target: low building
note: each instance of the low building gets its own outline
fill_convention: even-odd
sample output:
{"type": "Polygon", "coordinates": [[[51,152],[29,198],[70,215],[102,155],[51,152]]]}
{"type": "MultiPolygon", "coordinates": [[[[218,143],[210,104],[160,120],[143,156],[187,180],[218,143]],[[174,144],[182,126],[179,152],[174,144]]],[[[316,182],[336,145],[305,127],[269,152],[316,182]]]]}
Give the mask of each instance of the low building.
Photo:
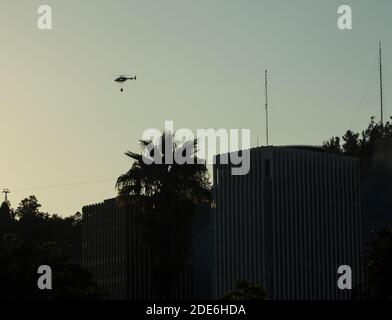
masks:
{"type": "MultiPolygon", "coordinates": [[[[150,270],[149,254],[142,240],[140,227],[136,220],[136,212],[133,206],[120,206],[115,199],[109,199],[101,203],[85,206],[83,210],[83,230],[82,241],[83,263],[93,274],[101,287],[106,294],[108,299],[123,300],[134,300],[157,299],[150,270]]],[[[193,232],[192,257],[179,276],[177,283],[176,299],[211,298],[210,280],[211,260],[207,252],[202,254],[203,248],[208,248],[208,238],[204,236],[209,233],[209,209],[198,210],[193,223],[193,232]]]]}

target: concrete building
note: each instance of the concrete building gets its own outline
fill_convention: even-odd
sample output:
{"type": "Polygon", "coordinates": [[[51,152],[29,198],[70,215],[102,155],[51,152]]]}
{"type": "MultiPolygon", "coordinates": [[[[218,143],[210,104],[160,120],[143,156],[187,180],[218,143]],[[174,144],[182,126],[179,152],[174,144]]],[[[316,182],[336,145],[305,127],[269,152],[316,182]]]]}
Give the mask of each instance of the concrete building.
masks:
{"type": "Polygon", "coordinates": [[[213,294],[215,298],[221,297],[233,287],[236,281],[243,279],[262,285],[266,288],[270,299],[347,299],[350,295],[349,290],[342,291],[337,288],[338,270],[339,265],[349,265],[352,269],[353,288],[361,282],[360,256],[361,252],[360,217],[360,188],[359,165],[356,159],[348,157],[328,154],[317,148],[301,147],[261,147],[250,149],[250,170],[247,175],[235,176],[231,174],[231,164],[220,164],[221,156],[217,156],[213,171],[214,175],[214,192],[216,207],[213,219],[214,253],[213,294]]]}
{"type": "MultiPolygon", "coordinates": [[[[107,299],[124,300],[135,300],[156,299],[149,264],[149,255],[143,243],[140,228],[135,218],[136,212],[132,206],[121,206],[117,204],[116,199],[110,199],[98,204],[84,206],[83,211],[82,259],[84,265],[93,273],[100,286],[107,295],[107,299]]],[[[211,297],[210,275],[211,261],[208,245],[211,241],[205,235],[209,230],[209,210],[205,208],[199,210],[193,224],[193,231],[192,258],[179,276],[177,290],[175,298],[180,300],[193,298],[206,299],[211,297]]]]}

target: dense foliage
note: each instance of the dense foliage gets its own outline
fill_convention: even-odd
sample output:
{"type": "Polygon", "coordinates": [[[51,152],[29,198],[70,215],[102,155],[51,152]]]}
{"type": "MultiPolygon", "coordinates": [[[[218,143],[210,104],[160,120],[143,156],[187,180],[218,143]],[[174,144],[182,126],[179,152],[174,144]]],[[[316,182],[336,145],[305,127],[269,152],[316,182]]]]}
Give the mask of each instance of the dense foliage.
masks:
{"type": "Polygon", "coordinates": [[[99,290],[90,273],[80,265],[81,251],[81,217],[79,213],[72,217],[62,218],[57,215],[50,215],[39,210],[41,206],[33,195],[28,198],[23,199],[16,210],[12,210],[7,202],[3,202],[0,208],[0,299],[94,299],[100,297],[99,290]],[[37,281],[40,275],[36,273],[40,265],[47,265],[51,267],[53,290],[40,290],[37,285],[37,281]]]}

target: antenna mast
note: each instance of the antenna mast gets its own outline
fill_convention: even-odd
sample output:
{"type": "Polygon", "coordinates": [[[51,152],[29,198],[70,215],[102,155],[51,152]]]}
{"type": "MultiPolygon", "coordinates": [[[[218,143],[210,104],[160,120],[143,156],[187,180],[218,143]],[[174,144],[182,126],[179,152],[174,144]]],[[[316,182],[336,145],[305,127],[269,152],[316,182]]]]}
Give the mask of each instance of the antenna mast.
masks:
{"type": "Polygon", "coordinates": [[[382,68],[382,53],[381,40],[379,43],[379,68],[380,86],[380,98],[381,116],[381,124],[382,126],[384,122],[383,115],[383,85],[382,68]]]}
{"type": "Polygon", "coordinates": [[[268,147],[269,143],[269,131],[268,114],[268,83],[267,70],[265,70],[265,102],[266,120],[266,144],[268,147]]]}

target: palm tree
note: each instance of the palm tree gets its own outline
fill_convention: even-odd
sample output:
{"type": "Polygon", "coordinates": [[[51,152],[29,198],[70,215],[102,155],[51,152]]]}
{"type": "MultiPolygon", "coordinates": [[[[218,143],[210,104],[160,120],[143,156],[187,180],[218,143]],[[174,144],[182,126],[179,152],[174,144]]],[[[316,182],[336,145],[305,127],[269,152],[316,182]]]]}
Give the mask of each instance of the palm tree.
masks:
{"type": "Polygon", "coordinates": [[[197,161],[197,139],[190,140],[178,144],[173,133],[163,133],[157,143],[151,140],[140,140],[143,153],[139,154],[129,151],[125,154],[132,159],[133,163],[129,171],[118,178],[116,185],[120,199],[126,200],[136,207],[137,215],[136,221],[141,225],[144,243],[149,252],[153,280],[156,293],[162,298],[173,298],[177,278],[189,259],[192,235],[191,230],[191,223],[198,204],[211,202],[211,186],[208,172],[205,162],[197,161]],[[176,156],[187,154],[188,159],[193,160],[183,164],[178,164],[174,161],[166,161],[169,154],[171,154],[171,159],[176,159],[176,156]],[[150,152],[156,161],[150,164],[145,161],[146,152],[150,152]],[[166,152],[165,148],[170,148],[166,152]]]}

